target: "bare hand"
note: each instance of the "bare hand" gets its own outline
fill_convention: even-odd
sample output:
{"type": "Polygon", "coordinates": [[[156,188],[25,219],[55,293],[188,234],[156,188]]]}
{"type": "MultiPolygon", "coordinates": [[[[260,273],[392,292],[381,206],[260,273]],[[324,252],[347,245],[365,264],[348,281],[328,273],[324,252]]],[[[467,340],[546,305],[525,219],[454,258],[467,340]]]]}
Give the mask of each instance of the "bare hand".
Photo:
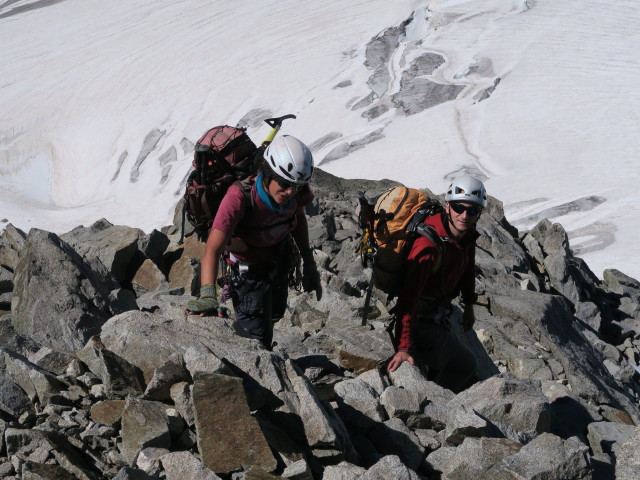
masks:
{"type": "Polygon", "coordinates": [[[415,365],[415,362],[412,356],[408,352],[400,351],[394,355],[389,363],[387,368],[388,372],[392,372],[396,370],[404,361],[408,361],[410,364],[415,365]]]}

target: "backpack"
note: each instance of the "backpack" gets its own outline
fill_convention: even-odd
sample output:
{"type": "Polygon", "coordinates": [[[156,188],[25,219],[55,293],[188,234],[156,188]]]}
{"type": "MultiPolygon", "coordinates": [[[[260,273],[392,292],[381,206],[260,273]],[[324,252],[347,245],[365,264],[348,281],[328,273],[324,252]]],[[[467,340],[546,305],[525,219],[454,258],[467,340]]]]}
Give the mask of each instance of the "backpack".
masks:
{"type": "Polygon", "coordinates": [[[358,251],[365,267],[372,266],[372,275],[367,292],[362,324],[365,325],[373,285],[388,295],[388,301],[397,296],[403,280],[406,260],[415,239],[419,236],[427,237],[437,246],[439,254],[432,271],[437,271],[442,263],[444,242],[449,238],[438,235],[434,228],[424,223],[425,218],[445,211],[443,206],[435,199],[416,189],[400,186],[396,186],[385,191],[379,196],[369,200],[362,193],[359,198],[360,207],[359,224],[364,232],[358,251]]]}
{"type": "Polygon", "coordinates": [[[227,125],[212,127],[196,143],[194,150],[193,170],[187,178],[182,220],[181,244],[184,238],[185,217],[191,224],[199,240],[205,242],[219,206],[230,185],[237,181],[245,179],[255,171],[260,155],[260,150],[248,136],[245,128],[232,127],[227,125]]]}

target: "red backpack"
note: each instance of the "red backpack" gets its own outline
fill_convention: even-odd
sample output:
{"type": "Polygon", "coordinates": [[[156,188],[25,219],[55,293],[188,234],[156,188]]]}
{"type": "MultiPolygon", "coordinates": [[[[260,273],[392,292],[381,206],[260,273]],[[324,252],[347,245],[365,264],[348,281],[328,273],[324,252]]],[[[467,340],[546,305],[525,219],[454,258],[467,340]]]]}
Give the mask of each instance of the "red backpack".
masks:
{"type": "Polygon", "coordinates": [[[181,244],[184,240],[185,230],[185,217],[191,223],[199,240],[206,241],[218,208],[230,185],[238,181],[247,200],[251,198],[247,182],[240,182],[257,172],[264,151],[276,135],[285,120],[297,118],[292,113],[279,117],[269,118],[264,120],[272,129],[258,148],[246,133],[246,128],[234,127],[226,125],[213,127],[206,132],[195,145],[193,169],[186,182],[182,220],[181,244]]]}
{"type": "Polygon", "coordinates": [[[194,169],[188,177],[184,197],[185,201],[183,209],[181,243],[184,238],[185,216],[192,225],[199,240],[205,242],[219,206],[230,185],[238,180],[242,180],[254,173],[259,159],[259,149],[246,133],[246,129],[225,125],[211,128],[199,139],[195,146],[193,165],[194,169]]]}

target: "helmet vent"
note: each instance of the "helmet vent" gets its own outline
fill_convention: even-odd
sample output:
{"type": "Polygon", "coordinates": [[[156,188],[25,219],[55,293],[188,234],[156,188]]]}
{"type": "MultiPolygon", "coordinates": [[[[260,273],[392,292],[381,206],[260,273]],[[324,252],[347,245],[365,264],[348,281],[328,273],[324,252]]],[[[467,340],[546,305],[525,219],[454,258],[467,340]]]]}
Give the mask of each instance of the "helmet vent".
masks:
{"type": "Polygon", "coordinates": [[[279,167],[279,169],[283,174],[285,176],[292,180],[295,180],[293,176],[283,169],[284,168],[279,167]]]}

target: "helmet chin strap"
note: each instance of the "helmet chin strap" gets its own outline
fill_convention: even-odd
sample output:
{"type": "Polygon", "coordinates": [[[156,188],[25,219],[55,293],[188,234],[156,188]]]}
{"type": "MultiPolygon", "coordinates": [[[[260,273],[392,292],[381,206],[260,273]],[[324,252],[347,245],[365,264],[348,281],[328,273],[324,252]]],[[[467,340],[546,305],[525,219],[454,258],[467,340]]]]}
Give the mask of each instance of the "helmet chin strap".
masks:
{"type": "Polygon", "coordinates": [[[453,222],[451,217],[449,213],[447,211],[446,215],[447,219],[448,229],[452,234],[453,237],[457,237],[457,235],[454,235],[452,230],[454,230],[460,234],[460,236],[465,236],[463,235],[467,232],[463,232],[458,229],[457,228],[453,222]]]}

